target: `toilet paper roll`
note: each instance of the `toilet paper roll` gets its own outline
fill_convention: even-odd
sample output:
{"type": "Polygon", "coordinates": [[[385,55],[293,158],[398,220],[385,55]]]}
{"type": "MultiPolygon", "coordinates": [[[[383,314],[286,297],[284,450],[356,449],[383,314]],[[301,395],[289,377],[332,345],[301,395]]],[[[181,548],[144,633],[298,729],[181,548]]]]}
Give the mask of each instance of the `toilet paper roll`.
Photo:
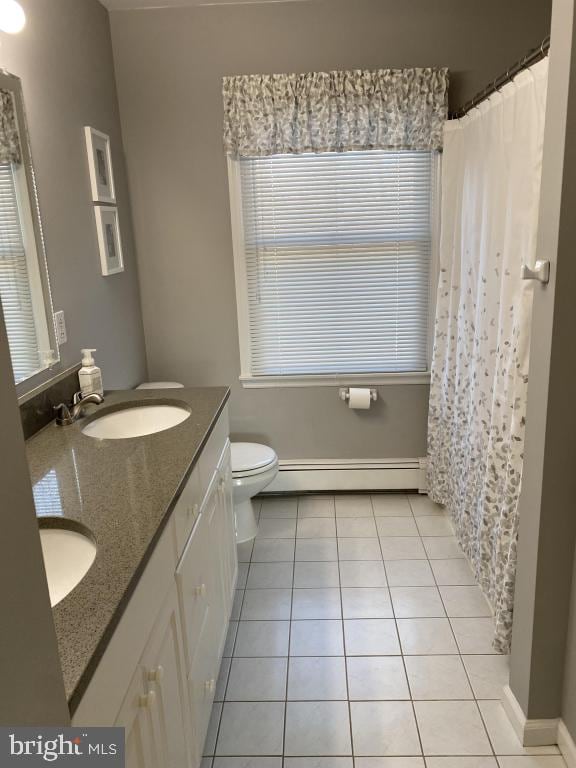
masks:
{"type": "Polygon", "coordinates": [[[371,404],[371,394],[369,388],[351,388],[349,390],[349,399],[348,404],[350,409],[369,409],[371,404]]]}

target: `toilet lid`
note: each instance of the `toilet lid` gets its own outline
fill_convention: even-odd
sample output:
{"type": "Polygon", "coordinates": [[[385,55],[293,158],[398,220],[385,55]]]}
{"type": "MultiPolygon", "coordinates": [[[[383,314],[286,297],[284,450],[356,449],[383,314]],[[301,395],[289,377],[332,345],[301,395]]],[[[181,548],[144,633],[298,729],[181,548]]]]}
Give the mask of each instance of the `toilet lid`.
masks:
{"type": "Polygon", "coordinates": [[[235,442],[231,444],[231,453],[232,469],[233,473],[241,473],[262,468],[274,462],[277,458],[276,454],[273,449],[266,445],[255,443],[235,442]]]}
{"type": "Polygon", "coordinates": [[[178,388],[182,388],[185,386],[179,382],[163,381],[157,382],[146,382],[139,385],[136,389],[163,389],[178,388]]]}

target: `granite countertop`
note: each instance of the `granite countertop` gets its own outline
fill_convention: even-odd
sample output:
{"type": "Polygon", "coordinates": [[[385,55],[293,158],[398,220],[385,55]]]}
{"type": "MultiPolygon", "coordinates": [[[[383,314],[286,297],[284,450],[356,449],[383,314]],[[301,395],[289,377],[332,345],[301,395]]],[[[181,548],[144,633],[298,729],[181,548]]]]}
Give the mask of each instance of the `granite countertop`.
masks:
{"type": "Polygon", "coordinates": [[[86,406],[86,416],[71,426],[59,427],[53,422],[27,441],[27,453],[39,521],[48,516],[70,520],[74,526],[87,528],[97,544],[96,559],[83,580],[53,610],[65,688],[71,712],[75,710],[102,655],[193,467],[230,394],[226,386],[170,390],[143,390],[110,392],[101,406],[86,406]],[[144,437],[114,440],[95,439],[82,434],[82,427],[94,416],[144,402],[179,404],[189,409],[192,415],[176,427],[144,437]]]}

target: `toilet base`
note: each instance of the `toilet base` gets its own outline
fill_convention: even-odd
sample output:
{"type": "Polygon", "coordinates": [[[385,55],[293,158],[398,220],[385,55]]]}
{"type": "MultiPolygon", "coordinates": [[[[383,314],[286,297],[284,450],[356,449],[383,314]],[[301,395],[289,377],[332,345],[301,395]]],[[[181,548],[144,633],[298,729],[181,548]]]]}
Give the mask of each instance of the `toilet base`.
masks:
{"type": "Polygon", "coordinates": [[[253,505],[251,499],[234,504],[234,509],[236,525],[236,540],[237,544],[243,543],[254,539],[258,531],[258,526],[255,515],[253,505]]]}

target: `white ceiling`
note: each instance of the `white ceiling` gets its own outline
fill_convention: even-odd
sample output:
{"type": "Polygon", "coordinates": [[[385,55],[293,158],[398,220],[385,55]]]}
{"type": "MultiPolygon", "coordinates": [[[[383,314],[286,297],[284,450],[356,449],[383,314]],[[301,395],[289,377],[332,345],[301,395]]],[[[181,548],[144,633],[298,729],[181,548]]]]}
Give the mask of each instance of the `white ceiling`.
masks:
{"type": "Polygon", "coordinates": [[[282,2],[292,2],[296,1],[305,2],[309,0],[99,0],[103,5],[110,10],[123,10],[132,9],[155,8],[197,6],[231,4],[248,4],[259,3],[282,2]]]}

